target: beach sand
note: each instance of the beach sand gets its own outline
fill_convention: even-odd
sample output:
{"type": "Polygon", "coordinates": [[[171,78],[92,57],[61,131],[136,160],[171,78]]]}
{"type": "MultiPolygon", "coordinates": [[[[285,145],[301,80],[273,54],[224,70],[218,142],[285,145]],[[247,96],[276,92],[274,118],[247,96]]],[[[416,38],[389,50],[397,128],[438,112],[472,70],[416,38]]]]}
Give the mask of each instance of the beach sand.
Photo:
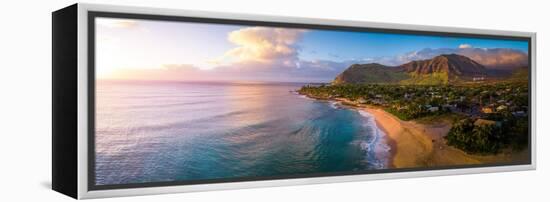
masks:
{"type": "Polygon", "coordinates": [[[403,121],[382,109],[369,107],[364,107],[360,110],[364,110],[374,116],[379,127],[386,132],[387,135],[395,144],[390,146],[394,149],[392,164],[394,168],[407,168],[422,167],[444,165],[456,165],[479,164],[481,162],[469,156],[460,150],[449,147],[445,145],[443,137],[450,129],[450,125],[444,124],[436,126],[430,126],[409,121],[403,121]]]}
{"type": "Polygon", "coordinates": [[[345,99],[336,99],[344,104],[366,112],[373,115],[377,124],[386,134],[387,141],[391,149],[392,159],[390,167],[395,168],[407,168],[462,165],[471,165],[487,163],[505,163],[518,162],[529,158],[528,151],[516,152],[506,151],[496,155],[476,155],[468,154],[459,149],[447,145],[445,141],[444,137],[449,131],[452,125],[450,121],[443,120],[437,123],[429,124],[418,123],[414,121],[404,121],[380,108],[351,102],[345,99]]]}
{"type": "Polygon", "coordinates": [[[431,140],[426,136],[420,133],[417,128],[409,127],[404,123],[390,114],[381,109],[365,107],[360,110],[363,110],[374,116],[378,125],[386,134],[391,141],[389,141],[393,156],[392,163],[393,167],[399,168],[408,167],[415,167],[426,164],[426,158],[432,151],[433,146],[431,140]]]}
{"type": "Polygon", "coordinates": [[[489,163],[505,163],[520,162],[525,159],[529,158],[528,151],[517,152],[505,151],[496,155],[476,155],[468,154],[459,149],[446,145],[444,137],[450,129],[452,124],[443,121],[436,124],[422,124],[411,121],[403,121],[382,109],[367,106],[359,108],[374,116],[378,125],[387,135],[391,142],[390,146],[393,150],[392,166],[395,168],[405,168],[460,165],[469,165],[489,163]]]}

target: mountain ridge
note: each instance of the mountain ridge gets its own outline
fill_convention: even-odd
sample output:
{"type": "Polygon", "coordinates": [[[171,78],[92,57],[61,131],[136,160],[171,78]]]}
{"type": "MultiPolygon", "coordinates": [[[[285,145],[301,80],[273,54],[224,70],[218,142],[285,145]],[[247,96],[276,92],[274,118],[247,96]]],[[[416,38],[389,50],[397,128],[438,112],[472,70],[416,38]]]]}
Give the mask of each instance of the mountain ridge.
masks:
{"type": "Polygon", "coordinates": [[[407,78],[407,76],[400,74],[400,70],[395,67],[387,66],[377,63],[370,63],[368,64],[354,64],[349,67],[341,73],[334,79],[333,83],[337,84],[348,83],[351,81],[354,83],[378,83],[397,82],[407,78]]]}
{"type": "Polygon", "coordinates": [[[413,84],[445,84],[476,80],[484,80],[488,75],[488,71],[486,67],[465,56],[456,54],[442,54],[430,59],[413,61],[396,66],[386,66],[378,63],[360,64],[354,64],[335,77],[333,84],[358,83],[390,83],[413,84]]]}

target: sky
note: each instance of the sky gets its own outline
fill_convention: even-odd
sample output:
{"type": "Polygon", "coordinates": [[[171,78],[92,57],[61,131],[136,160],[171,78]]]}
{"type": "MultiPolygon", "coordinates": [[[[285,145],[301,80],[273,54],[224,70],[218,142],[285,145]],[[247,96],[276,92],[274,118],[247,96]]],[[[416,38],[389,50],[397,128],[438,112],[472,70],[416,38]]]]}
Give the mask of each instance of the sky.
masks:
{"type": "Polygon", "coordinates": [[[465,55],[489,68],[510,68],[527,65],[528,43],[523,41],[502,40],[419,35],[305,29],[180,22],[110,18],[96,18],[96,70],[98,79],[165,80],[192,81],[198,80],[209,81],[273,81],[296,82],[328,82],[350,65],[358,63],[378,63],[390,66],[400,65],[414,60],[429,59],[438,55],[453,53],[465,55]]]}

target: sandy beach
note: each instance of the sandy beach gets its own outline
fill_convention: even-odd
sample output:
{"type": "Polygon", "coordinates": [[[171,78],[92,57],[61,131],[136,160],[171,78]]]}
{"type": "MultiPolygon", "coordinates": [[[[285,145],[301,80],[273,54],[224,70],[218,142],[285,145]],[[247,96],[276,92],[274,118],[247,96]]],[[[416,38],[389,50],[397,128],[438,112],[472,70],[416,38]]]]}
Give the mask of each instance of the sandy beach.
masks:
{"type": "Polygon", "coordinates": [[[335,99],[346,105],[365,111],[374,116],[378,127],[385,132],[393,155],[390,167],[397,168],[408,168],[438,166],[467,165],[486,163],[502,163],[511,162],[520,159],[525,159],[525,155],[529,155],[526,151],[517,153],[506,152],[496,155],[474,155],[468,154],[456,148],[446,145],[444,137],[451,128],[452,123],[445,121],[435,124],[423,124],[412,121],[404,121],[378,107],[358,104],[349,101],[345,99],[335,99]]]}

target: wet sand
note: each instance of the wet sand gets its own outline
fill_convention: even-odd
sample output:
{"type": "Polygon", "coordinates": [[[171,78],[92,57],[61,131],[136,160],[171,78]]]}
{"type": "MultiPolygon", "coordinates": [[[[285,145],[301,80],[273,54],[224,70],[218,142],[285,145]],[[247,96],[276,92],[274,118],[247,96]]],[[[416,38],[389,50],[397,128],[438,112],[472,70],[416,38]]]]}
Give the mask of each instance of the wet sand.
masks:
{"type": "Polygon", "coordinates": [[[497,155],[476,155],[468,154],[459,149],[447,145],[444,138],[453,124],[447,120],[432,124],[424,124],[413,121],[405,121],[401,120],[392,114],[387,112],[381,108],[353,103],[345,99],[336,99],[344,104],[366,112],[374,116],[377,124],[386,134],[391,151],[392,159],[390,167],[397,168],[406,168],[461,165],[471,165],[487,163],[508,163],[517,161],[528,158],[528,151],[516,152],[503,152],[497,155]]]}

